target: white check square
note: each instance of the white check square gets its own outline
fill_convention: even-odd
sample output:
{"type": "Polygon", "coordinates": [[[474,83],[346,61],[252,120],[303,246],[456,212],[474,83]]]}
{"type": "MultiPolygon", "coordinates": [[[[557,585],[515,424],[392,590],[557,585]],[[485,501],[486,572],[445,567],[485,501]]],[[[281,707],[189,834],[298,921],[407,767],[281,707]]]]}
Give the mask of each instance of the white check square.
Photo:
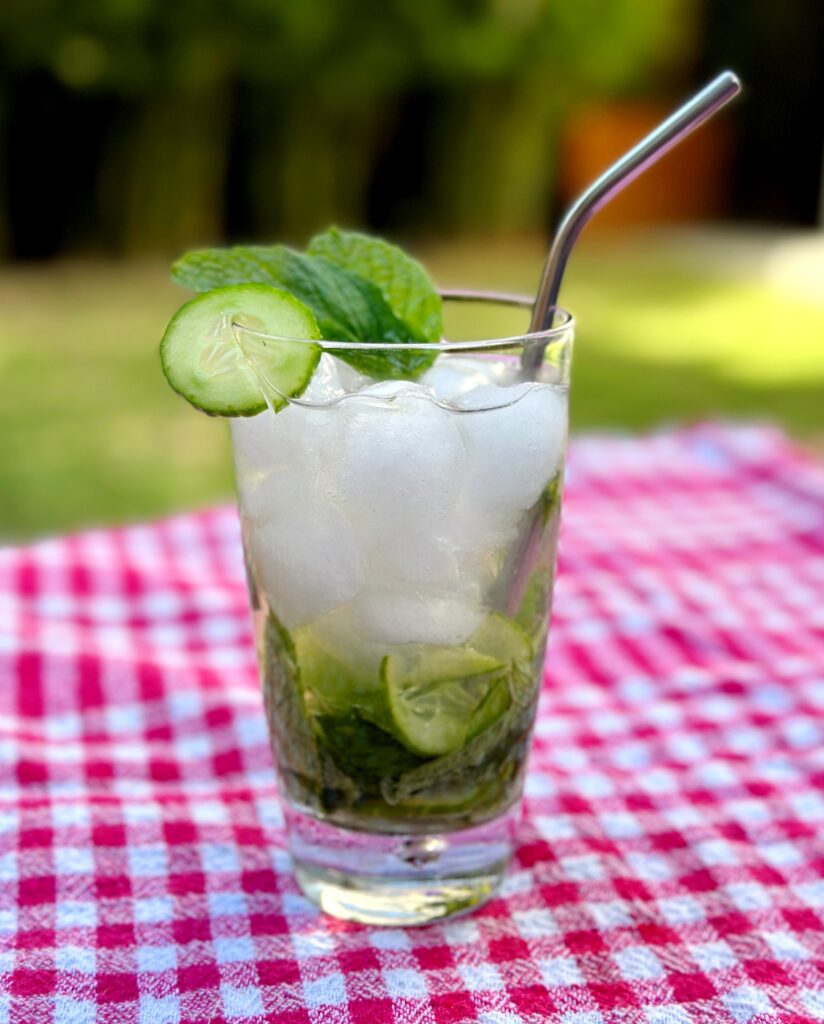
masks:
{"type": "Polygon", "coordinates": [[[651,949],[641,946],[634,946],[617,951],[612,954],[624,978],[629,981],[642,980],[652,980],[661,977],[664,973],[660,960],[651,949]]]}
{"type": "Polygon", "coordinates": [[[335,951],[335,937],[331,934],[321,930],[300,932],[292,934],[292,942],[296,957],[300,960],[306,960],[317,957],[327,957],[335,951]]]}
{"type": "Polygon", "coordinates": [[[56,903],[55,923],[57,929],[62,929],[86,927],[95,927],[97,923],[97,907],[94,902],[86,901],[61,900],[56,903]]]}
{"type": "Polygon", "coordinates": [[[774,956],[779,960],[802,961],[810,958],[811,954],[795,936],[784,932],[764,932],[763,937],[769,945],[774,956]]]}
{"type": "Polygon", "coordinates": [[[530,820],[541,838],[549,842],[575,838],[576,834],[575,827],[567,816],[561,814],[554,815],[536,815],[530,820]]]}
{"type": "Polygon", "coordinates": [[[97,1007],[95,1002],[63,995],[57,995],[54,1002],[54,1021],[67,1022],[74,1024],[95,1024],[97,1013],[97,1007]]]}
{"type": "Polygon", "coordinates": [[[497,969],[491,963],[470,964],[459,965],[457,969],[468,989],[473,992],[482,991],[497,991],[503,989],[503,981],[497,969]]]}
{"type": "Polygon", "coordinates": [[[169,945],[162,946],[141,946],[137,948],[136,956],[138,971],[148,973],[175,969],[177,965],[177,954],[176,947],[169,945]]]}
{"type": "Polygon", "coordinates": [[[777,868],[797,865],[803,862],[803,858],[797,847],[792,843],[786,841],[773,843],[757,845],[757,852],[770,865],[777,868]]]}
{"type": "Polygon", "coordinates": [[[631,813],[624,811],[604,812],[600,814],[598,819],[605,834],[612,839],[623,839],[634,838],[643,835],[643,831],[636,817],[631,813]]]}
{"type": "Polygon", "coordinates": [[[238,987],[225,984],[221,986],[221,995],[225,1013],[228,1018],[252,1018],[263,1017],[264,1011],[261,995],[257,988],[251,987],[238,987]]]}
{"type": "Polygon", "coordinates": [[[605,869],[599,854],[585,854],[580,856],[560,858],[560,866],[565,875],[570,879],[583,882],[603,879],[605,875],[605,869]]]}
{"type": "Polygon", "coordinates": [[[663,855],[640,852],[628,852],[625,858],[638,878],[651,881],[660,881],[668,879],[672,876],[672,869],[667,859],[663,855]]]}
{"type": "Polygon", "coordinates": [[[427,986],[424,977],[417,970],[398,968],[385,970],[382,972],[385,985],[391,998],[425,999],[428,994],[427,986]]]}
{"type": "Polygon", "coordinates": [[[459,919],[446,922],[443,927],[446,940],[451,946],[460,945],[475,944],[480,940],[480,936],[477,925],[474,921],[463,919],[459,919]]]}
{"type": "Polygon", "coordinates": [[[94,974],[96,967],[96,956],[94,948],[70,945],[58,947],[55,951],[55,965],[58,971],[77,972],[87,974],[94,974]]]}
{"type": "Polygon", "coordinates": [[[584,1011],[565,1014],[561,1019],[562,1024],[604,1024],[604,1019],[601,1014],[596,1011],[584,1011]]]}
{"type": "Polygon", "coordinates": [[[550,935],[557,934],[559,930],[558,926],[550,910],[543,908],[537,908],[512,912],[512,918],[522,939],[540,939],[550,935]]]}
{"type": "Polygon", "coordinates": [[[385,929],[376,929],[369,933],[369,940],[372,946],[378,949],[389,950],[407,950],[411,948],[411,941],[407,932],[401,929],[395,928],[387,928],[385,929]]]}
{"type": "Polygon", "coordinates": [[[728,1011],[738,1024],[747,1024],[754,1017],[760,1014],[766,1014],[771,1012],[772,1004],[766,993],[752,986],[745,986],[734,990],[722,996],[722,1000],[728,1011]]]}
{"type": "Polygon", "coordinates": [[[649,1024],[692,1024],[692,1019],[685,1007],[672,1004],[666,1006],[646,1007],[645,1012],[649,1024]]]}
{"type": "Polygon", "coordinates": [[[129,872],[134,877],[165,877],[168,873],[168,854],[165,846],[158,845],[150,846],[129,846],[128,853],[129,872]]]}
{"type": "Polygon", "coordinates": [[[704,920],[706,915],[702,906],[694,897],[684,894],[658,900],[658,906],[665,920],[671,925],[676,926],[699,922],[704,920]]]}
{"type": "Polygon", "coordinates": [[[140,1024],[179,1024],[181,1017],[180,1003],[178,998],[173,995],[158,997],[147,995],[142,995],[140,1001],[140,1024]]]}
{"type": "Polygon", "coordinates": [[[139,924],[152,924],[172,921],[173,912],[173,902],[170,896],[157,896],[137,899],[133,903],[135,922],[139,924]]]}
{"type": "Polygon", "coordinates": [[[303,993],[306,1004],[311,1008],[316,1008],[324,1006],[342,1006],[346,1004],[347,998],[344,977],[339,973],[333,973],[314,980],[303,980],[303,993]]]}
{"type": "Polygon", "coordinates": [[[190,807],[190,812],[192,819],[196,824],[203,825],[209,824],[216,825],[222,825],[228,822],[229,817],[227,809],[222,803],[214,800],[205,800],[201,801],[193,800],[190,807]]]}
{"type": "Polygon", "coordinates": [[[731,883],[725,887],[728,895],[738,910],[745,913],[752,910],[767,909],[771,906],[771,898],[769,892],[759,884],[754,882],[741,882],[739,883],[731,883]]]}
{"type": "Polygon", "coordinates": [[[794,886],[793,888],[797,896],[808,905],[814,908],[819,908],[824,907],[824,879],[804,883],[800,883],[794,886]]]}
{"type": "Polygon", "coordinates": [[[709,866],[724,865],[732,866],[738,862],[733,846],[724,839],[708,839],[694,845],[693,850],[703,863],[709,866]]]}
{"type": "Polygon", "coordinates": [[[631,926],[633,922],[632,918],[625,905],[620,900],[588,903],[587,907],[592,915],[598,928],[603,929],[631,926]]]}
{"type": "Polygon", "coordinates": [[[584,979],[575,961],[571,956],[540,961],[537,965],[544,983],[548,988],[559,987],[566,987],[584,984],[584,979]]]}
{"type": "Polygon", "coordinates": [[[93,852],[91,848],[79,846],[63,847],[54,847],[53,854],[56,874],[60,876],[73,875],[86,875],[93,874],[95,869],[93,852]]]}
{"type": "Polygon", "coordinates": [[[226,872],[235,873],[239,872],[240,866],[236,849],[232,844],[216,843],[202,843],[199,848],[204,870],[208,873],[226,872]]]}
{"type": "Polygon", "coordinates": [[[824,991],[811,989],[806,989],[800,993],[801,1000],[807,1011],[816,1019],[824,1019],[824,991]]]}
{"type": "Polygon", "coordinates": [[[17,880],[18,876],[17,855],[15,851],[11,851],[4,854],[0,855],[0,882],[12,882],[17,880]]]}
{"type": "Polygon", "coordinates": [[[217,959],[219,963],[225,963],[247,961],[253,961],[255,957],[254,943],[250,937],[218,937],[213,940],[217,959]]]}
{"type": "Polygon", "coordinates": [[[247,904],[244,894],[239,892],[215,892],[207,895],[210,916],[214,917],[225,916],[241,916],[247,913],[247,904]]]}
{"type": "Polygon", "coordinates": [[[690,954],[702,972],[706,974],[716,971],[731,969],[737,966],[737,960],[730,946],[723,941],[688,946],[690,954]]]}

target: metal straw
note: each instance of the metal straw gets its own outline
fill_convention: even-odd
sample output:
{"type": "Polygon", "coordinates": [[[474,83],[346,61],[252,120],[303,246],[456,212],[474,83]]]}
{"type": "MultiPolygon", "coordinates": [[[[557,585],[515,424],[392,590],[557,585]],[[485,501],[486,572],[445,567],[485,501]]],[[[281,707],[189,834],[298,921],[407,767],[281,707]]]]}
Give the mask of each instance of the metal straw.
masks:
{"type": "MultiPolygon", "coordinates": [[[[678,109],[617,161],[588,188],[567,211],[552,241],[543,270],[540,286],[534,303],[530,332],[541,332],[551,327],[563,275],[569,255],[582,229],[593,215],[628,184],[740,92],[742,84],[732,71],[724,71],[678,109]]],[[[525,372],[535,372],[542,361],[545,344],[537,343],[524,349],[522,362],[525,372]]]]}

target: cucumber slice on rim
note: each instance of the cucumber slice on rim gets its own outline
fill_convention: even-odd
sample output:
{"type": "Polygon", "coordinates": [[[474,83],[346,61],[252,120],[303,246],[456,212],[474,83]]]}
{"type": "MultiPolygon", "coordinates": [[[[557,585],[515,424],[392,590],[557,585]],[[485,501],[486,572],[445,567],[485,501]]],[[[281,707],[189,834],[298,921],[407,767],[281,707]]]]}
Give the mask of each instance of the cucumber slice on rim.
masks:
{"type": "Polygon", "coordinates": [[[475,711],[485,698],[492,682],[491,674],[504,667],[498,658],[467,648],[442,648],[420,645],[415,648],[385,656],[380,667],[394,733],[409,750],[426,757],[438,756],[457,749],[463,745],[475,711]]]}
{"type": "Polygon", "coordinates": [[[289,293],[263,284],[243,284],[218,288],[200,295],[184,305],[171,319],[161,343],[161,360],[164,373],[171,387],[197,408],[212,415],[231,416],[250,416],[263,411],[267,404],[264,391],[275,411],[286,406],[288,398],[299,396],[307,387],[320,357],[321,348],[310,341],[321,337],[313,313],[289,293]],[[261,334],[243,334],[243,349],[232,325],[240,326],[261,334]],[[278,341],[262,335],[278,335],[278,341]]]}

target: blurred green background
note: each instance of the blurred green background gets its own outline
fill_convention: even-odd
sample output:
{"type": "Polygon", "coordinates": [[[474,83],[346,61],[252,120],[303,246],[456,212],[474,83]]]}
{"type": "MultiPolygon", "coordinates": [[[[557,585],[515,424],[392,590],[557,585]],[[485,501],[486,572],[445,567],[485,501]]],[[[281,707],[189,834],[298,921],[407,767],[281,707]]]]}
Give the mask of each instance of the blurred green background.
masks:
{"type": "Polygon", "coordinates": [[[229,497],[231,470],[225,425],[197,414],[167,390],[155,350],[167,318],[185,296],[168,282],[168,260],[187,247],[236,240],[301,242],[331,221],[381,232],[414,248],[442,284],[535,289],[547,236],[566,202],[686,93],[724,65],[736,68],[748,86],[747,101],[709,126],[637,183],[585,233],[570,269],[562,300],[579,318],[573,402],[574,428],[638,430],[710,416],[775,420],[811,446],[824,449],[824,233],[821,222],[824,7],[816,0],[754,5],[737,0],[390,0],[383,3],[273,0],[5,0],[0,6],[0,468],[0,537],[15,538],[149,516],[229,497]]]}

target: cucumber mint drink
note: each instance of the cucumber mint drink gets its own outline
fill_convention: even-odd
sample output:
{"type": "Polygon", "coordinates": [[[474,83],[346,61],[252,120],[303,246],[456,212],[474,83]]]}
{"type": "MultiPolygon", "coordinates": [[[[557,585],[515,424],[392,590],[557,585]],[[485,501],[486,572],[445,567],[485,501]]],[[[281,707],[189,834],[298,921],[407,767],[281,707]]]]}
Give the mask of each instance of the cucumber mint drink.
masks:
{"type": "Polygon", "coordinates": [[[541,334],[483,341],[443,341],[441,299],[418,264],[386,242],[333,229],[313,240],[305,254],[278,246],[196,251],[175,263],[174,277],[201,293],[172,319],[162,344],[163,367],[172,386],[205,412],[230,417],[241,520],[264,697],[297,876],[305,891],[330,913],[372,923],[418,924],[474,906],[495,891],[509,855],[543,663],[552,590],[566,437],[571,319],[559,311],[556,327],[541,334]],[[544,352],[540,369],[524,380],[521,356],[530,344],[544,352]]]}

